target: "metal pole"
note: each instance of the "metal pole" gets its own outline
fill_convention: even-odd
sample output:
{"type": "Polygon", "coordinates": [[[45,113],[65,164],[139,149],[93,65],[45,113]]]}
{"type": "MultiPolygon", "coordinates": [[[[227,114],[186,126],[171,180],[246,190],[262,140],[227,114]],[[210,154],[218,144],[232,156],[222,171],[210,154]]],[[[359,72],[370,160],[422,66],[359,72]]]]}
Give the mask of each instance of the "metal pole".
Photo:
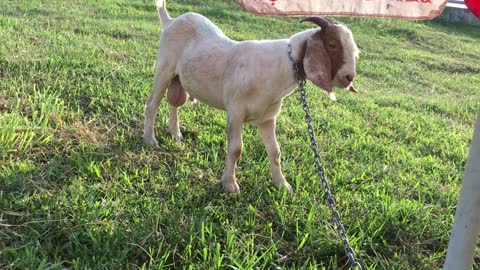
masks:
{"type": "Polygon", "coordinates": [[[456,210],[455,219],[451,236],[448,248],[444,270],[467,270],[471,269],[478,236],[480,227],[480,110],[479,110],[475,127],[472,143],[470,150],[464,177],[461,190],[460,197],[456,210]]]}

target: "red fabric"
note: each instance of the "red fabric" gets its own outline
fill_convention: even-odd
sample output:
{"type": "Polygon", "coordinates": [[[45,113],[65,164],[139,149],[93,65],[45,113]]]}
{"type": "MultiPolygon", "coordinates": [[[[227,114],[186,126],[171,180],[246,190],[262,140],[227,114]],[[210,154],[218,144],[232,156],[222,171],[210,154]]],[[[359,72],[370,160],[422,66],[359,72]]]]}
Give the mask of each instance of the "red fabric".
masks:
{"type": "Polygon", "coordinates": [[[480,0],[466,0],[464,1],[469,10],[478,18],[480,19],[480,0]]]}
{"type": "MultiPolygon", "coordinates": [[[[379,17],[418,20],[430,20],[441,14],[446,6],[447,0],[236,0],[243,8],[249,12],[259,15],[298,16],[312,16],[321,15],[344,16],[367,17],[379,17]]],[[[478,3],[478,0],[469,0],[478,3]]]]}

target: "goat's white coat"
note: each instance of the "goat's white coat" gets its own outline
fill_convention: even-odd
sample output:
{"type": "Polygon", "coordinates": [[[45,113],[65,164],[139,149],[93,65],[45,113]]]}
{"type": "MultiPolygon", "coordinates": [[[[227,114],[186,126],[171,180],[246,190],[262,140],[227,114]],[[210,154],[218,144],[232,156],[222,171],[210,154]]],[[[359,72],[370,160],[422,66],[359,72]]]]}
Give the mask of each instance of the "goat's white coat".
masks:
{"type": "Polygon", "coordinates": [[[342,25],[338,25],[342,30],[340,37],[341,37],[342,43],[348,49],[344,50],[345,63],[342,68],[338,71],[337,75],[334,79],[333,84],[341,86],[347,85],[346,87],[352,83],[348,81],[346,83],[343,79],[348,75],[352,75],[355,76],[356,64],[356,60],[359,56],[360,51],[357,47],[352,37],[353,36],[350,30],[346,27],[342,25]]]}
{"type": "MultiPolygon", "coordinates": [[[[270,160],[270,167],[274,184],[291,189],[281,171],[280,164],[280,152],[275,133],[275,120],[280,111],[283,98],[291,93],[297,85],[291,63],[287,55],[289,42],[292,47],[292,56],[297,60],[307,39],[316,29],[311,29],[293,35],[290,39],[240,42],[234,41],[225,36],[219,28],[202,15],[190,12],[171,20],[166,10],[164,0],[157,0],[157,9],[163,24],[160,47],[156,64],[153,91],[147,102],[143,140],[150,145],[158,145],[153,130],[155,116],[160,102],[170,81],[178,74],[181,84],[190,96],[215,108],[227,111],[228,150],[226,167],[222,177],[222,185],[227,192],[239,192],[239,187],[235,180],[235,166],[242,149],[241,129],[244,122],[255,124],[259,129],[270,160]]],[[[178,139],[182,138],[178,125],[178,108],[171,106],[169,120],[170,133],[178,139]]],[[[355,60],[348,59],[345,66],[337,73],[341,74],[355,74],[355,60]]],[[[347,28],[345,44],[354,44],[350,31],[347,28]]],[[[353,58],[357,51],[353,50],[347,57],[353,58]]]]}

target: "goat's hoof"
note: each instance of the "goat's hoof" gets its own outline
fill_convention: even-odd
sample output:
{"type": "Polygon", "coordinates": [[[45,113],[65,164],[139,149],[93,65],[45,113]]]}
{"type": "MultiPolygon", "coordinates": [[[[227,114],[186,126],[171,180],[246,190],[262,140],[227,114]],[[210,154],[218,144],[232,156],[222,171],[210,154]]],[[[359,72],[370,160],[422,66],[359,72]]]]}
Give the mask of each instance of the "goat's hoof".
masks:
{"type": "Polygon", "coordinates": [[[184,137],[183,137],[182,133],[178,132],[179,133],[172,133],[173,138],[178,142],[179,142],[183,141],[184,137]]]}
{"type": "Polygon", "coordinates": [[[275,185],[276,187],[280,189],[285,189],[289,192],[288,193],[292,194],[293,192],[293,190],[291,186],[288,182],[282,182],[284,183],[276,184],[275,185]]]}
{"type": "Polygon", "coordinates": [[[240,189],[238,184],[236,182],[230,183],[226,183],[222,182],[222,186],[225,192],[232,193],[240,193],[240,189]]]}
{"type": "Polygon", "coordinates": [[[150,136],[144,135],[141,137],[143,138],[143,142],[147,145],[154,147],[158,147],[158,141],[156,140],[154,136],[150,136]]]}

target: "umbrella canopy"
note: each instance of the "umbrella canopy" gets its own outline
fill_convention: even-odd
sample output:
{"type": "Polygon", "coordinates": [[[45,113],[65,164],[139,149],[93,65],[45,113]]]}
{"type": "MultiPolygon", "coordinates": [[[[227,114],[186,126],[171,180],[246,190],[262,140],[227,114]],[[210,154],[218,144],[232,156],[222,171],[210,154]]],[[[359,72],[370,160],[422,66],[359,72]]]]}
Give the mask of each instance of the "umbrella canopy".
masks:
{"type": "Polygon", "coordinates": [[[464,0],[465,4],[468,8],[476,17],[480,19],[480,1],[478,0],[464,0]]]}
{"type": "Polygon", "coordinates": [[[440,15],[443,11],[447,3],[447,0],[235,0],[247,11],[257,15],[274,16],[301,16],[324,15],[367,17],[376,17],[404,19],[411,20],[430,20],[440,15]]]}

